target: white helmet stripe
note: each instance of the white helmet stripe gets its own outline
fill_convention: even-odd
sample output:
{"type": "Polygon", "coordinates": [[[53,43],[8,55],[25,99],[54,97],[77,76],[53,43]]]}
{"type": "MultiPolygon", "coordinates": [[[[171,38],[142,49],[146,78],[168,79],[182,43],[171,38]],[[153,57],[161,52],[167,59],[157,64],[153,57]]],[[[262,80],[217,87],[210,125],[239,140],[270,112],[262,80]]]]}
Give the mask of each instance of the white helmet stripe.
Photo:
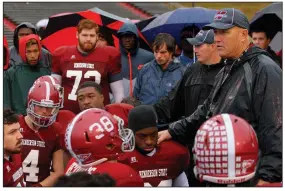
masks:
{"type": "Polygon", "coordinates": [[[235,140],[233,128],[231,119],[229,114],[222,114],[222,117],[224,121],[226,130],[227,132],[228,150],[228,177],[236,177],[236,173],[235,169],[236,163],[235,140]]]}
{"type": "Polygon", "coordinates": [[[56,84],[54,78],[52,76],[48,76],[50,79],[53,85],[55,85],[56,84]]]}
{"type": "Polygon", "coordinates": [[[72,121],[68,126],[68,128],[67,128],[65,137],[67,144],[66,146],[70,153],[76,160],[80,165],[81,163],[77,156],[73,151],[71,143],[71,137],[73,129],[75,123],[78,119],[79,118],[86,112],[92,109],[93,108],[89,109],[83,111],[75,116],[72,121]]]}
{"type": "Polygon", "coordinates": [[[50,100],[50,84],[47,82],[45,82],[46,86],[46,100],[50,100]]]}

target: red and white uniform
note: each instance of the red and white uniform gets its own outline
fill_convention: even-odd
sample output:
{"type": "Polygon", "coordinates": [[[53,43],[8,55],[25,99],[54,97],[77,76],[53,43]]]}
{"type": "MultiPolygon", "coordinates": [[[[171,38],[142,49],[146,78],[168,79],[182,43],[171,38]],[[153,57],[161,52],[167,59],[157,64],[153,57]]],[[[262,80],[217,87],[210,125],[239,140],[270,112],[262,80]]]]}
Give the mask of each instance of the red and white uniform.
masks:
{"type": "MultiPolygon", "coordinates": [[[[161,186],[169,186],[167,187],[175,186],[179,186],[173,181],[182,174],[187,167],[189,162],[189,154],[188,149],[184,146],[176,142],[172,141],[165,141],[160,144],[157,147],[153,152],[146,155],[141,154],[139,151],[135,150],[129,153],[125,153],[121,159],[119,157],[119,161],[130,166],[137,171],[138,171],[141,177],[144,181],[144,186],[150,186],[154,187],[161,186]]],[[[188,182],[186,176],[184,180],[183,179],[183,183],[179,183],[180,186],[187,186],[188,182]]]]}
{"type": "Polygon", "coordinates": [[[27,125],[25,121],[24,116],[20,116],[19,121],[21,127],[20,130],[23,136],[21,153],[22,157],[22,162],[25,179],[27,186],[31,186],[40,182],[50,175],[50,166],[52,161],[53,153],[60,149],[58,134],[55,129],[60,129],[59,124],[55,122],[50,126],[45,128],[40,128],[37,134],[27,125]]]}
{"type": "Polygon", "coordinates": [[[3,173],[3,180],[4,178],[3,186],[6,187],[25,187],[24,176],[22,166],[21,155],[19,154],[14,154],[10,156],[9,159],[4,158],[3,173]]]}
{"type": "Polygon", "coordinates": [[[61,76],[61,85],[64,89],[64,109],[69,110],[77,114],[80,112],[79,105],[78,107],[76,92],[80,84],[86,81],[94,81],[98,83],[102,88],[103,93],[104,97],[104,103],[105,105],[110,103],[109,95],[110,89],[109,84],[123,79],[120,74],[121,68],[121,56],[119,51],[113,47],[108,46],[102,47],[96,47],[89,55],[84,55],[78,50],[76,46],[71,46],[67,47],[65,46],[59,48],[54,52],[53,56],[52,71],[53,73],[61,76]]]}
{"type": "Polygon", "coordinates": [[[116,186],[119,187],[143,187],[144,183],[137,171],[126,165],[121,163],[116,163],[108,162],[102,163],[96,166],[93,166],[84,168],[79,165],[74,158],[72,159],[71,159],[67,165],[65,172],[66,176],[76,172],[85,171],[89,173],[90,174],[101,173],[105,173],[111,176],[116,182],[116,186]]]}
{"type": "Polygon", "coordinates": [[[123,103],[112,103],[114,104],[109,104],[105,106],[105,110],[113,115],[115,115],[121,118],[124,122],[124,127],[128,127],[128,115],[130,111],[130,110],[134,108],[132,105],[123,103]]]}
{"type": "Polygon", "coordinates": [[[73,112],[66,110],[60,110],[57,115],[56,122],[57,122],[61,125],[56,127],[60,127],[60,129],[55,130],[58,132],[60,141],[60,145],[63,150],[67,150],[66,149],[64,141],[65,132],[69,123],[70,123],[72,119],[76,116],[73,112]]]}

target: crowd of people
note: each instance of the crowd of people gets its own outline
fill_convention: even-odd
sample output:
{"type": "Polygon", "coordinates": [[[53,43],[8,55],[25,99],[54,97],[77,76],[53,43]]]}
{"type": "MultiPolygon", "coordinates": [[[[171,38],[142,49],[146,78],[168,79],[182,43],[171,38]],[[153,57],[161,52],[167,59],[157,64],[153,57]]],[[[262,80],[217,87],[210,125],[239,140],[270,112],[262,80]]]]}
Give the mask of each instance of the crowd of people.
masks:
{"type": "Polygon", "coordinates": [[[25,22],[18,25],[14,32],[14,45],[9,48],[8,43],[4,40],[4,155],[4,186],[41,187],[128,187],[165,186],[169,187],[282,186],[282,61],[268,46],[271,39],[265,31],[250,31],[249,19],[240,11],[233,8],[226,8],[217,12],[212,22],[201,29],[194,26],[184,28],[181,32],[181,44],[177,45],[174,38],[169,33],[159,33],[152,43],[152,52],[140,48],[138,30],[135,24],[130,21],[125,23],[117,33],[121,45],[118,50],[100,27],[90,19],[83,19],[78,23],[76,35],[78,41],[77,45],[59,47],[51,53],[43,47],[36,29],[31,23],[25,22]]]}

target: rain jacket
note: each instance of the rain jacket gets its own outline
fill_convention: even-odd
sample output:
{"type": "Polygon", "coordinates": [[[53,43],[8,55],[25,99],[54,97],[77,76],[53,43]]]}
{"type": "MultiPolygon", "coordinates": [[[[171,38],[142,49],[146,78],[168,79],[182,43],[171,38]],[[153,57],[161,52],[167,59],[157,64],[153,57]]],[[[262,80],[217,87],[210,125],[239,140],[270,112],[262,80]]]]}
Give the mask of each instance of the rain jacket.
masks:
{"type": "Polygon", "coordinates": [[[136,42],[135,48],[129,52],[123,47],[121,43],[121,39],[120,38],[121,56],[121,60],[122,68],[121,70],[123,78],[124,88],[124,96],[127,97],[132,97],[133,95],[133,89],[136,82],[137,75],[138,71],[138,68],[140,68],[145,64],[149,62],[154,59],[154,57],[153,53],[143,49],[139,48],[139,39],[138,30],[135,24],[134,24],[130,22],[126,22],[119,30],[117,34],[118,34],[119,37],[124,34],[135,34],[137,38],[135,44],[136,42]]]}
{"type": "MultiPolygon", "coordinates": [[[[33,33],[36,34],[37,34],[37,30],[36,30],[35,26],[28,22],[24,22],[20,24],[19,24],[14,31],[13,42],[14,46],[11,46],[10,49],[10,67],[23,63],[23,59],[22,61],[20,54],[19,56],[19,44],[18,33],[20,28],[26,27],[32,29],[33,33]]],[[[51,59],[52,59],[51,55],[46,49],[42,48],[41,52],[41,56],[40,60],[42,64],[51,68],[51,59]]]]}
{"type": "Polygon", "coordinates": [[[162,97],[167,96],[170,91],[175,88],[176,85],[182,77],[185,70],[185,67],[181,63],[176,60],[172,61],[164,71],[162,70],[160,66],[155,59],[150,62],[144,65],[138,74],[137,79],[134,90],[134,97],[140,101],[144,104],[155,104],[162,97]]]}
{"type": "Polygon", "coordinates": [[[200,64],[199,62],[194,63],[193,65],[187,68],[182,78],[174,89],[168,95],[164,97],[158,102],[153,105],[156,111],[160,114],[159,119],[159,123],[167,123],[175,121],[181,119],[181,117],[190,115],[196,110],[199,105],[202,105],[209,95],[214,85],[215,77],[218,73],[224,66],[224,62],[222,59],[219,63],[211,65],[200,64]]]}
{"type": "Polygon", "coordinates": [[[210,117],[218,114],[225,113],[233,114],[243,118],[250,123],[255,130],[258,138],[260,153],[259,162],[259,166],[257,170],[256,178],[271,182],[278,182],[282,181],[282,72],[278,65],[270,58],[267,52],[255,46],[251,46],[239,59],[233,60],[227,60],[224,68],[219,73],[216,78],[214,88],[204,103],[191,115],[170,125],[168,130],[173,139],[186,143],[193,141],[196,133],[200,126],[210,117]]]}
{"type": "Polygon", "coordinates": [[[51,75],[51,69],[47,66],[43,65],[40,60],[35,66],[31,66],[27,63],[25,51],[26,53],[26,45],[27,41],[31,39],[36,39],[38,42],[39,48],[41,48],[41,44],[38,36],[33,34],[27,36],[20,39],[19,53],[23,62],[8,69],[4,76],[4,90],[3,95],[4,93],[4,108],[9,108],[16,112],[17,114],[21,114],[26,115],[26,110],[27,98],[29,90],[32,86],[35,80],[41,76],[47,75],[51,75]]]}

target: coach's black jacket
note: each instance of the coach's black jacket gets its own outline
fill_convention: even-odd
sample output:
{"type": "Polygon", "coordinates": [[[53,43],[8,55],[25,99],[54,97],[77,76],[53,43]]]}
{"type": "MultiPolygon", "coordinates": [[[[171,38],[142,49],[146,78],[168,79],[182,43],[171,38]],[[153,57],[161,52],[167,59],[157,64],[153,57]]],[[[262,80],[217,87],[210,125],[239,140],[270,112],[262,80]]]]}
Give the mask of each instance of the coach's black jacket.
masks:
{"type": "Polygon", "coordinates": [[[194,138],[197,131],[201,124],[210,117],[218,114],[225,113],[233,114],[242,117],[250,123],[256,131],[259,143],[259,148],[261,152],[260,165],[257,171],[257,177],[270,182],[280,182],[282,179],[282,73],[279,67],[269,56],[267,52],[253,45],[238,59],[234,61],[227,60],[226,64],[216,77],[215,84],[213,89],[203,105],[199,106],[197,110],[191,115],[181,120],[170,125],[168,130],[172,137],[174,139],[184,143],[191,142],[194,138]],[[249,69],[245,66],[250,66],[249,69]]]}
{"type": "Polygon", "coordinates": [[[173,91],[170,92],[168,96],[161,98],[159,102],[153,105],[158,115],[158,120],[160,124],[164,124],[175,121],[180,119],[184,116],[188,116],[192,114],[196,110],[199,105],[202,105],[209,95],[214,85],[215,77],[224,65],[224,61],[221,59],[220,63],[209,65],[201,64],[197,62],[187,68],[182,78],[173,91]]]}

